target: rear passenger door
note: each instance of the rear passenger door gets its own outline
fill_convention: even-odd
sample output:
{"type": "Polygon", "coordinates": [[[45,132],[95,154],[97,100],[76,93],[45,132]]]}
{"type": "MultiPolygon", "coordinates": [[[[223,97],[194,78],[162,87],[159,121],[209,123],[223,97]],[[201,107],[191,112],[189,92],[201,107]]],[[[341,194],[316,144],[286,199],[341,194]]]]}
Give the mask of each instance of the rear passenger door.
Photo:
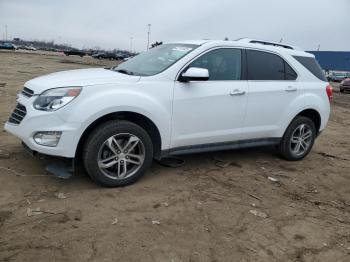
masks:
{"type": "Polygon", "coordinates": [[[268,52],[255,50],[246,50],[247,60],[247,77],[249,89],[246,116],[245,118],[242,139],[251,139],[281,137],[281,130],[282,116],[286,115],[285,112],[296,97],[300,95],[301,91],[296,80],[298,75],[293,68],[280,56],[276,54],[268,52]]]}

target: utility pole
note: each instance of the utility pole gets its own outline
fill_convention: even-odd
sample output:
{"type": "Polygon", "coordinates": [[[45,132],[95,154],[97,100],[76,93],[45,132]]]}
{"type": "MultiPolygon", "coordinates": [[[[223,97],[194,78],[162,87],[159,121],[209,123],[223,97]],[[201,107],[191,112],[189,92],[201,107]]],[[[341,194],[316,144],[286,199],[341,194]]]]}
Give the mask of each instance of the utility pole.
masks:
{"type": "Polygon", "coordinates": [[[5,41],[7,41],[7,25],[5,25],[5,41]]]}
{"type": "Polygon", "coordinates": [[[130,37],[130,51],[132,54],[133,50],[133,37],[130,37]]]}
{"type": "Polygon", "coordinates": [[[151,24],[146,25],[148,26],[148,34],[147,47],[147,51],[149,48],[150,37],[151,29],[151,24]]]}

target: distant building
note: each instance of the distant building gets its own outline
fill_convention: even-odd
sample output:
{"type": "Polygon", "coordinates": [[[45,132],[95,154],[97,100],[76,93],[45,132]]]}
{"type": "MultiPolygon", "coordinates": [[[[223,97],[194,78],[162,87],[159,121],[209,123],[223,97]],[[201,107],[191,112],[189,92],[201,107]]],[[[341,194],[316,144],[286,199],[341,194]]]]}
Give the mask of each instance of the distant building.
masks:
{"type": "Polygon", "coordinates": [[[316,58],[323,70],[328,71],[346,71],[350,72],[350,52],[336,51],[307,51],[310,53],[314,54],[316,58]]]}

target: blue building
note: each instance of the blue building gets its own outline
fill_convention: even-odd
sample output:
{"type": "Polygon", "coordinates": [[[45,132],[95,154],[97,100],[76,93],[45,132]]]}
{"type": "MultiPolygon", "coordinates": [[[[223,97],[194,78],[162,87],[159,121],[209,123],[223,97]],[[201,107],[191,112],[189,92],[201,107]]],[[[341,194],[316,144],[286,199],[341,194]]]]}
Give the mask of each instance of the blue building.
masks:
{"type": "Polygon", "coordinates": [[[310,53],[314,54],[321,67],[326,71],[349,71],[350,73],[350,52],[336,51],[307,51],[310,53]]]}

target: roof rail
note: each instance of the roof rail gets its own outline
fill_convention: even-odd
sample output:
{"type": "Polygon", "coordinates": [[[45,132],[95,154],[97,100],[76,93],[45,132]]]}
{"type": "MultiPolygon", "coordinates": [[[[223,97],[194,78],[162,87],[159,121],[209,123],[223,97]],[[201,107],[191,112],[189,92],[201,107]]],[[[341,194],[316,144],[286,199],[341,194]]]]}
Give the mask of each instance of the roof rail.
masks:
{"type": "Polygon", "coordinates": [[[252,39],[244,38],[239,38],[241,39],[237,39],[236,41],[248,43],[257,44],[268,45],[278,47],[280,47],[292,50],[301,50],[300,48],[293,46],[280,43],[272,42],[261,40],[252,39]]]}

